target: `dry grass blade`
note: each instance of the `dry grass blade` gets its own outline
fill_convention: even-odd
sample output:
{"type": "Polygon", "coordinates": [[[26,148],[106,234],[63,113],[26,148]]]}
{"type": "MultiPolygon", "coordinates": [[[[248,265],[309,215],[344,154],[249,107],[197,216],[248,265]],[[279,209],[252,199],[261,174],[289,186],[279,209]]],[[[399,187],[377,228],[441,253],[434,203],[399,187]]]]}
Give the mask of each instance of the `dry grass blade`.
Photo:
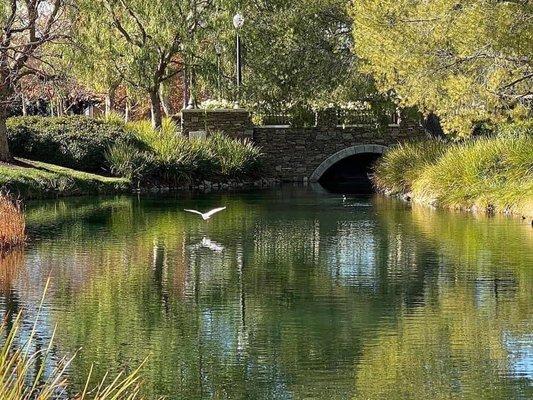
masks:
{"type": "MultiPolygon", "coordinates": [[[[45,400],[51,400],[55,398],[61,393],[64,399],[68,383],[66,372],[75,356],[54,362],[55,366],[50,372],[46,373],[46,366],[50,365],[55,334],[55,329],[47,347],[42,350],[35,350],[34,343],[37,331],[39,316],[44,303],[44,293],[34,323],[27,337],[24,333],[22,313],[18,314],[10,325],[6,318],[0,326],[0,400],[28,400],[32,399],[45,400]]],[[[92,368],[87,378],[85,387],[82,393],[70,398],[82,400],[140,400],[140,373],[141,365],[129,375],[121,373],[110,383],[106,383],[107,373],[95,390],[88,390],[92,372],[92,368]]],[[[45,294],[49,284],[48,281],[45,288],[45,294]]]]}
{"type": "Polygon", "coordinates": [[[9,196],[3,193],[0,193],[0,253],[5,252],[17,246],[24,244],[26,237],[26,228],[24,215],[19,202],[15,201],[9,196]]]}

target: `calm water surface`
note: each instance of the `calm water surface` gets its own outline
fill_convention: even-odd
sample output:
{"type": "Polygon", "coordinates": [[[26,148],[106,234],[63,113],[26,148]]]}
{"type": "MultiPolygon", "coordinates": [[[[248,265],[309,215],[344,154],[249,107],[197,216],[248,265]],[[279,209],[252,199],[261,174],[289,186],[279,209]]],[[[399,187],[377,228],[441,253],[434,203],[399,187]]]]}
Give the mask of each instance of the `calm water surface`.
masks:
{"type": "Polygon", "coordinates": [[[299,187],[267,192],[199,197],[74,199],[30,204],[27,213],[32,243],[24,252],[13,253],[0,262],[0,317],[24,309],[28,332],[48,276],[52,281],[39,322],[37,347],[46,345],[56,324],[55,358],[81,351],[69,371],[72,394],[79,390],[93,363],[95,383],[108,370],[132,369],[147,358],[143,371],[147,398],[194,399],[527,399],[533,398],[533,229],[519,220],[470,216],[409,207],[395,201],[377,198],[350,198],[343,202],[339,195],[320,194],[299,187]],[[208,223],[182,211],[186,207],[206,209],[225,204],[229,209],[208,223]]]}

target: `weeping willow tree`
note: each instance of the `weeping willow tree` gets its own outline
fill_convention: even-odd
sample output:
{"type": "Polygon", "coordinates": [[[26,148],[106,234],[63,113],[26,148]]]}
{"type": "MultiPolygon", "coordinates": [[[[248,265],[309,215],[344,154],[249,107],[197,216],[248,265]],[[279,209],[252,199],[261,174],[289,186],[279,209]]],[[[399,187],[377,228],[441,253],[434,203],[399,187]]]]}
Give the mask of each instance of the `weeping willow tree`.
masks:
{"type": "Polygon", "coordinates": [[[344,0],[296,0],[288,2],[283,0],[263,1],[226,1],[216,27],[216,36],[211,39],[211,49],[203,56],[210,61],[211,70],[202,75],[206,89],[211,88],[210,94],[233,100],[239,95],[243,104],[255,111],[267,113],[295,113],[313,108],[323,108],[336,104],[363,99],[381,101],[387,96],[379,96],[370,77],[357,71],[358,59],[352,54],[352,19],[349,14],[344,0]],[[242,13],[245,21],[239,32],[243,49],[243,86],[238,94],[235,81],[236,30],[232,27],[231,19],[236,12],[242,13]],[[215,49],[218,45],[221,70],[217,72],[217,55],[215,49]]]}

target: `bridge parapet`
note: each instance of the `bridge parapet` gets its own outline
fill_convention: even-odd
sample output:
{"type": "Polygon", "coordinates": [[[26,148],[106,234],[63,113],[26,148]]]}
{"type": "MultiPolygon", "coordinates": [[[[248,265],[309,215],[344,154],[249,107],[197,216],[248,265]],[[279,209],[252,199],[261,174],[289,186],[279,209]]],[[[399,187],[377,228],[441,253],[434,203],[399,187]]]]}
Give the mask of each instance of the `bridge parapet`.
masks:
{"type": "Polygon", "coordinates": [[[250,113],[243,109],[220,109],[214,110],[192,109],[184,109],[181,113],[182,134],[188,137],[205,137],[215,133],[220,132],[231,137],[240,138],[251,137],[253,132],[250,113]]]}

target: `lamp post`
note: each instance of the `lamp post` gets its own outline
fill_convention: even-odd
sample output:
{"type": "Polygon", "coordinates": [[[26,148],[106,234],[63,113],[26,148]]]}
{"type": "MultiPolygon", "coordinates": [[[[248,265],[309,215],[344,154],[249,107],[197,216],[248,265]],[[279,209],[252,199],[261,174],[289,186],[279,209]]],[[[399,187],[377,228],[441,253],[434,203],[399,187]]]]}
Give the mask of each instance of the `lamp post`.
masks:
{"type": "Polygon", "coordinates": [[[189,109],[195,109],[196,107],[196,101],[194,84],[195,84],[194,80],[195,78],[194,74],[194,70],[192,66],[190,66],[189,70],[188,83],[189,95],[188,104],[186,108],[189,109]]]}
{"type": "Polygon", "coordinates": [[[237,97],[237,101],[236,105],[238,108],[238,102],[240,99],[241,88],[242,82],[242,63],[241,44],[241,40],[239,32],[242,27],[243,27],[244,23],[244,17],[238,12],[233,19],[233,24],[236,30],[236,69],[237,97]]]}
{"type": "Polygon", "coordinates": [[[223,45],[217,42],[215,45],[215,50],[217,58],[217,87],[219,101],[222,97],[221,88],[221,56],[224,50],[224,49],[223,45]]]}

